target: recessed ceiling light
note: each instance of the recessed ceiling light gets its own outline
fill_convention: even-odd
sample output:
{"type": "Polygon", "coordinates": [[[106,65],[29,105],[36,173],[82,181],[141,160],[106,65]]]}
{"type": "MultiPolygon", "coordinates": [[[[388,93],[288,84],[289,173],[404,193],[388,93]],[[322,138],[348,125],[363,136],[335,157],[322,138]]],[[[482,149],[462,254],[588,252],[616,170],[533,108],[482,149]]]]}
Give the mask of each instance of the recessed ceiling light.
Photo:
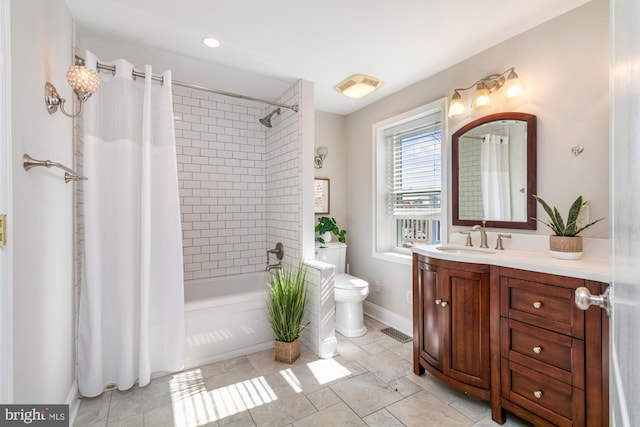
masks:
{"type": "Polygon", "coordinates": [[[361,74],[354,74],[343,81],[334,87],[335,90],[343,94],[343,95],[358,99],[370,94],[384,85],[382,81],[374,77],[361,74]]]}
{"type": "Polygon", "coordinates": [[[220,42],[216,39],[211,37],[205,37],[202,39],[202,43],[206,46],[214,48],[220,46],[220,42]]]}

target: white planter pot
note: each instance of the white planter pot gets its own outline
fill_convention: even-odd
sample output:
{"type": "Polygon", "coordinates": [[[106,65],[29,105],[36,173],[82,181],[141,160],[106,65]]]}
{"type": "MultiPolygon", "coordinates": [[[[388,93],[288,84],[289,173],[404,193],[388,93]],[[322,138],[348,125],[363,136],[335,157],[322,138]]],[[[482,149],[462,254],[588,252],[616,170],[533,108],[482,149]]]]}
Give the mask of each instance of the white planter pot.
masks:
{"type": "Polygon", "coordinates": [[[583,253],[582,250],[582,237],[580,236],[569,237],[559,236],[550,236],[550,253],[553,258],[569,260],[576,260],[581,258],[583,253]]]}

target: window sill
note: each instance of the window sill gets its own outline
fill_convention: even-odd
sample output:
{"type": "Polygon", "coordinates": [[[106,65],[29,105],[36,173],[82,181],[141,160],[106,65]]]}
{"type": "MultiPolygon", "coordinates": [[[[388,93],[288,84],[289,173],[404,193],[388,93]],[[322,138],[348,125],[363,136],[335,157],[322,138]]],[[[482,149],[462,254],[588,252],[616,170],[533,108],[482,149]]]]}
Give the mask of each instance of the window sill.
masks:
{"type": "Polygon", "coordinates": [[[373,258],[410,266],[412,265],[412,255],[408,250],[406,253],[402,252],[394,252],[391,251],[387,252],[373,252],[373,258]]]}

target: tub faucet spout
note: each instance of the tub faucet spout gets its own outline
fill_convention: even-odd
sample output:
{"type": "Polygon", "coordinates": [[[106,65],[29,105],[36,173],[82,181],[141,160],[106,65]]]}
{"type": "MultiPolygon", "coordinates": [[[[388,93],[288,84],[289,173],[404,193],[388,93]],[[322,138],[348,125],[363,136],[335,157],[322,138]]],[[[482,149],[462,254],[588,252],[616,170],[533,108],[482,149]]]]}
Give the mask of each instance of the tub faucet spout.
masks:
{"type": "Polygon", "coordinates": [[[266,254],[267,258],[265,271],[269,271],[275,268],[281,269],[281,262],[284,256],[284,248],[282,242],[277,242],[275,249],[270,249],[272,250],[267,249],[266,254]],[[275,254],[277,261],[275,264],[270,264],[270,254],[275,254]]]}
{"type": "Polygon", "coordinates": [[[282,267],[280,262],[276,263],[278,264],[267,265],[265,271],[270,271],[274,269],[281,269],[282,267]]]}

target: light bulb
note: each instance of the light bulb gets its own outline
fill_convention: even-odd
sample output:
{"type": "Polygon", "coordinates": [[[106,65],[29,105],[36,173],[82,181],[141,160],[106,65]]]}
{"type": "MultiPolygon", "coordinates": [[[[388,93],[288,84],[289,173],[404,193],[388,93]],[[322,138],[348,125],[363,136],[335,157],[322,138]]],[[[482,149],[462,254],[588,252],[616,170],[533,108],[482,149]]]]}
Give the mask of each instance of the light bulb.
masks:
{"type": "Polygon", "coordinates": [[[81,93],[86,96],[95,93],[99,90],[101,81],[98,73],[84,66],[78,65],[73,65],[67,71],[67,80],[69,84],[77,94],[81,93]]]}
{"type": "Polygon", "coordinates": [[[477,85],[475,94],[472,103],[472,105],[478,108],[484,107],[490,105],[490,96],[489,98],[490,93],[487,87],[484,82],[481,82],[477,85]]]}
{"type": "Polygon", "coordinates": [[[451,117],[457,116],[465,113],[465,107],[460,94],[456,89],[453,96],[452,95],[451,103],[449,107],[449,111],[448,116],[451,117]]]}
{"type": "Polygon", "coordinates": [[[522,94],[522,89],[517,75],[513,69],[512,69],[508,75],[504,88],[505,98],[509,99],[521,96],[522,94]]]}

